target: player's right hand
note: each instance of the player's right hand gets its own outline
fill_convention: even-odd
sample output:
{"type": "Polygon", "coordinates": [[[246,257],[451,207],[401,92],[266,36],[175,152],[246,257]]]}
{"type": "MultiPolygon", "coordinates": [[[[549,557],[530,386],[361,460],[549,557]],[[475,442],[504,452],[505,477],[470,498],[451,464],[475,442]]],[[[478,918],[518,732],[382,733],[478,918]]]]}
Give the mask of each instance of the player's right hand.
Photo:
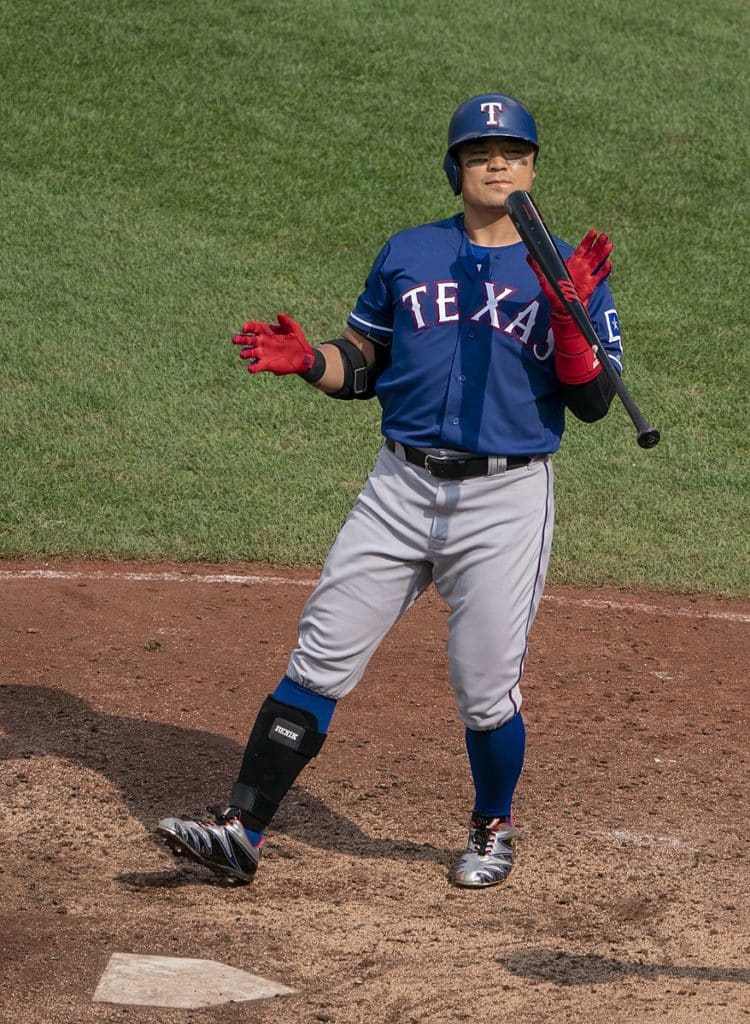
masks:
{"type": "Polygon", "coordinates": [[[258,321],[248,321],[244,323],[241,332],[232,337],[232,343],[241,347],[239,355],[244,360],[248,361],[248,371],[252,374],[266,371],[278,375],[300,374],[310,369],[314,361],[314,351],[307,341],[303,330],[298,323],[283,313],[277,315],[278,324],[258,321]]]}

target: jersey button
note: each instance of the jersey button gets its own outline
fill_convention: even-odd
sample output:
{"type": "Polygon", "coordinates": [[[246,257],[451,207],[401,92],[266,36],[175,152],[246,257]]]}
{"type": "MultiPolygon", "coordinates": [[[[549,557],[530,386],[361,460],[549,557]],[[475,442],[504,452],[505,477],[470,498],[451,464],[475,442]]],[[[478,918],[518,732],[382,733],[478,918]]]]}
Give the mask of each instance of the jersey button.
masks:
{"type": "Polygon", "coordinates": [[[456,417],[452,419],[452,424],[454,425],[458,425],[459,421],[459,418],[456,417]]]}
{"type": "Polygon", "coordinates": [[[457,379],[461,382],[465,382],[466,381],[466,377],[464,374],[460,374],[457,379]]]}

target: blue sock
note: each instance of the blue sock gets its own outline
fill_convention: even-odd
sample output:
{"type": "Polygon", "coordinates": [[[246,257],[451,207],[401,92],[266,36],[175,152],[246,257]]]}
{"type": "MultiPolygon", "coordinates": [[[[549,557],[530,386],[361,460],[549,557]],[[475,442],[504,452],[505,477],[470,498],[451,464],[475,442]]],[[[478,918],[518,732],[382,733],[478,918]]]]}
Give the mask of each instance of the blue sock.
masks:
{"type": "Polygon", "coordinates": [[[466,730],[466,743],[476,795],[474,810],[488,816],[510,818],[512,798],[522,769],[525,749],[525,728],[520,712],[498,729],[487,731],[466,730]]]}
{"type": "MultiPolygon", "coordinates": [[[[338,701],[318,694],[300,685],[288,677],[284,676],[272,695],[275,699],[298,708],[311,712],[316,718],[319,732],[327,733],[338,701]]],[[[246,833],[253,845],[257,846],[263,838],[264,833],[245,828],[246,833]]]]}
{"type": "Polygon", "coordinates": [[[245,828],[245,832],[253,846],[258,846],[262,840],[264,836],[264,832],[257,832],[246,827],[245,828]]]}
{"type": "Polygon", "coordinates": [[[319,732],[327,733],[337,703],[335,699],[329,698],[316,693],[292,680],[288,676],[284,676],[272,695],[275,699],[310,712],[316,717],[319,732]]]}

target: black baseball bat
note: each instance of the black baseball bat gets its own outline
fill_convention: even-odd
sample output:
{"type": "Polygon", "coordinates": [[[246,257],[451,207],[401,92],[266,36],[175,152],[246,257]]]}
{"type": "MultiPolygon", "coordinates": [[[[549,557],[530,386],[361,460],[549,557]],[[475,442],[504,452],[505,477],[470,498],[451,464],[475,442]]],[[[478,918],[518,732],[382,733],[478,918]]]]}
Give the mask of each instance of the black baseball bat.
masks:
{"type": "Polygon", "coordinates": [[[506,198],[505,207],[522,240],[556,294],[576,323],[587,342],[592,347],[637,430],[637,443],[644,449],[653,448],[660,440],[660,431],[649,424],[613,365],[597,333],[586,308],[579,299],[570,297],[576,293],[565,263],[530,194],[524,190],[516,190],[506,198]]]}

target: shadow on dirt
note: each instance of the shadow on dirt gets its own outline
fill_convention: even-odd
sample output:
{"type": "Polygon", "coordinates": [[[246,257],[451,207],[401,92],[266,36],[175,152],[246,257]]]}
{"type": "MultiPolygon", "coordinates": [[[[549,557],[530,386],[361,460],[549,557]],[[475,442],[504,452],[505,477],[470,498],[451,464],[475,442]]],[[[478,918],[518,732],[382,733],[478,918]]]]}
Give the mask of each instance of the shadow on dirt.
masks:
{"type": "Polygon", "coordinates": [[[550,982],[562,986],[619,982],[626,978],[639,978],[649,981],[672,978],[677,980],[740,983],[750,984],[750,968],[726,968],[680,965],[661,965],[617,960],[591,953],[578,955],[552,948],[540,949],[517,950],[495,960],[512,974],[536,982],[550,982]]]}
{"type": "MultiPolygon", "coordinates": [[[[242,757],[243,747],[227,737],[157,721],[103,713],[83,700],[50,686],[0,683],[0,747],[0,761],[21,758],[60,757],[102,776],[118,790],[127,809],[151,832],[159,818],[173,814],[205,818],[207,805],[220,803],[228,792],[242,757]]],[[[356,823],[326,805],[318,796],[297,785],[286,797],[273,823],[274,830],[313,846],[363,857],[449,863],[453,852],[430,845],[368,836],[356,823]]],[[[181,884],[170,875],[160,882],[165,886],[181,884]]]]}

